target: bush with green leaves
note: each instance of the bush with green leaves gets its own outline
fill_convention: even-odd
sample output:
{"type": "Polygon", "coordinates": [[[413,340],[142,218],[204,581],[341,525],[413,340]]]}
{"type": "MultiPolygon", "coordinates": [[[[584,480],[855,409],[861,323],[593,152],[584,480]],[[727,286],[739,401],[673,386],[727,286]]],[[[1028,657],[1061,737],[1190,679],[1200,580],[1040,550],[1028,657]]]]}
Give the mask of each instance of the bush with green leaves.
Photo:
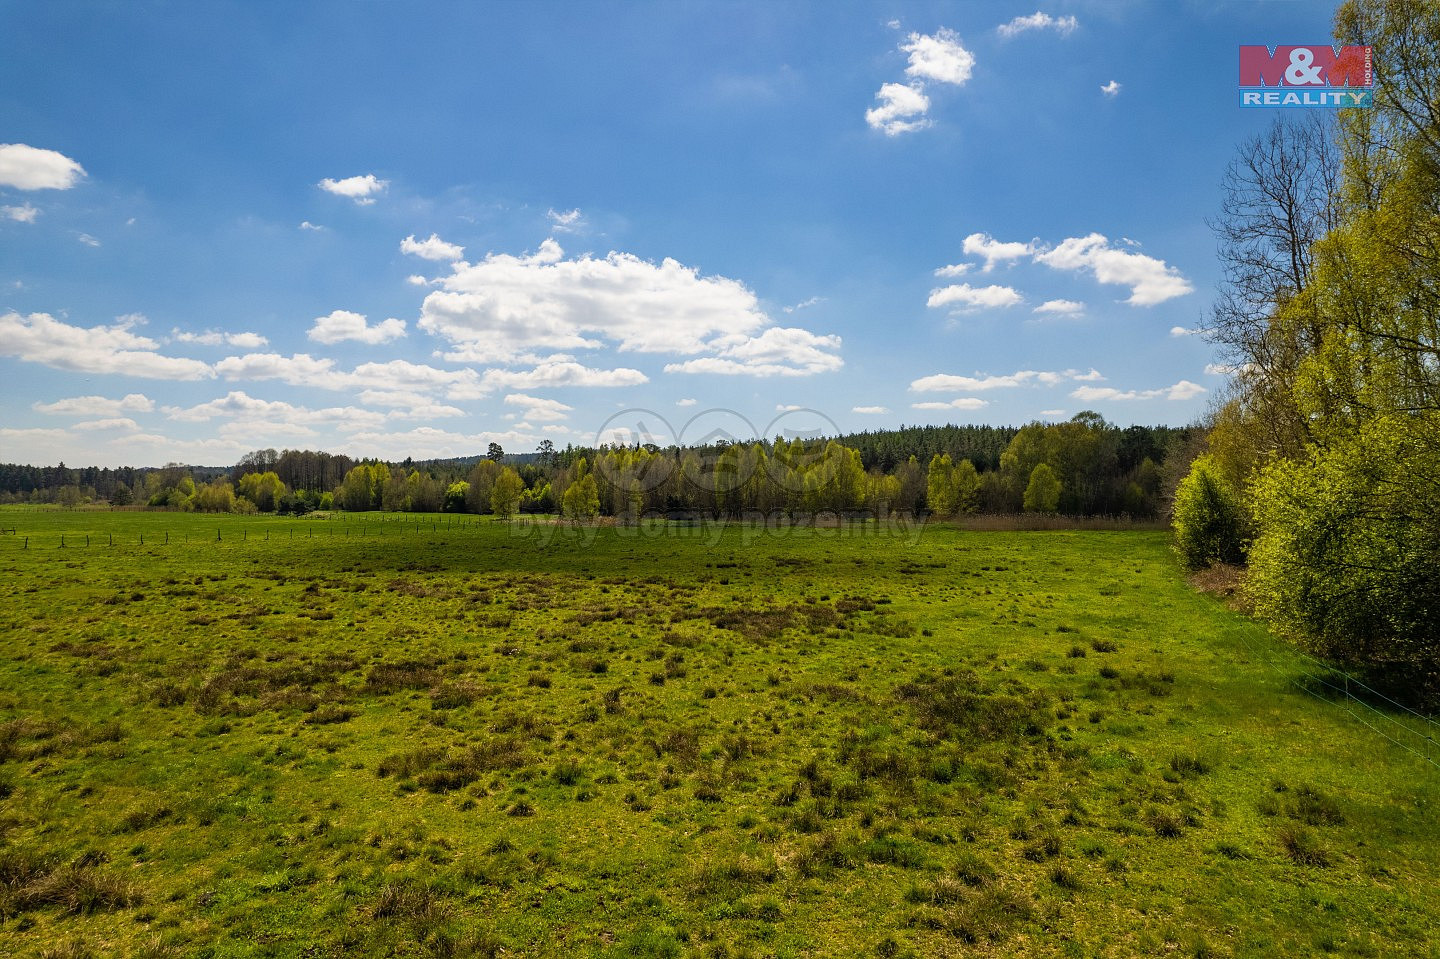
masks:
{"type": "Polygon", "coordinates": [[[1038,463],[1031,472],[1028,483],[1023,495],[1023,509],[1027,512],[1054,513],[1058,510],[1063,483],[1053,468],[1046,463],[1038,463]]]}
{"type": "Polygon", "coordinates": [[[1216,562],[1237,563],[1244,561],[1244,521],[1240,500],[1209,456],[1201,456],[1195,460],[1188,475],[1181,482],[1176,491],[1172,515],[1177,549],[1188,569],[1202,569],[1216,562]]]}
{"type": "Polygon", "coordinates": [[[1440,547],[1440,494],[1408,480],[1434,463],[1434,456],[1412,432],[1377,423],[1358,431],[1353,440],[1314,450],[1306,460],[1277,461],[1262,472],[1252,492],[1256,536],[1251,551],[1247,588],[1258,614],[1321,654],[1380,670],[1415,693],[1432,698],[1440,693],[1440,566],[1435,558],[1440,547]]]}

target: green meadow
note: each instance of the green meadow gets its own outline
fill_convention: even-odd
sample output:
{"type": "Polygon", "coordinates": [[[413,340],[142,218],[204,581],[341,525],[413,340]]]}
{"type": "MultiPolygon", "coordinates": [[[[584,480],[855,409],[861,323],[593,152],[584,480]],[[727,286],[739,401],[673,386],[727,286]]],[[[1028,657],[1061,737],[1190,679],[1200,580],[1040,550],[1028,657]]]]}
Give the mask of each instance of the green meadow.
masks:
{"type": "Polygon", "coordinates": [[[975,532],[946,525],[779,529],[740,524],[575,527],[450,517],[273,518],[138,512],[0,511],[0,952],[24,956],[1316,956],[1440,956],[1440,768],[1378,735],[1365,708],[1315,696],[1314,667],[1249,619],[1187,585],[1162,531],[975,532]]]}

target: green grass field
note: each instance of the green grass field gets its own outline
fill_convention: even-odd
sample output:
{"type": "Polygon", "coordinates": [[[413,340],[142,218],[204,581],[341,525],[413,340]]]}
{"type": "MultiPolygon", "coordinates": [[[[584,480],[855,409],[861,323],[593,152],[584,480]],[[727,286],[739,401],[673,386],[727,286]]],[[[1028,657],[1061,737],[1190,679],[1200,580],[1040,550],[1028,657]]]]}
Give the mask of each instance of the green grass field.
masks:
{"type": "Polygon", "coordinates": [[[779,530],[718,526],[585,529],[404,517],[334,520],[0,509],[0,953],[45,956],[880,956],[915,955],[1440,956],[1440,771],[1294,684],[1305,664],[1260,627],[1186,586],[1162,532],[968,532],[950,528],[779,530]]]}

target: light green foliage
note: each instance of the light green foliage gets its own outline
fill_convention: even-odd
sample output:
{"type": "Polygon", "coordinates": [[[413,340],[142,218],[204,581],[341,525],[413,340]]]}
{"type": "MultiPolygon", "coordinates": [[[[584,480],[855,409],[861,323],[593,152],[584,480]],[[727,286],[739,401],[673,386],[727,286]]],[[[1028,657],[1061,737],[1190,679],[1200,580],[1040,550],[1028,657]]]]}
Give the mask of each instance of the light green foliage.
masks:
{"type": "Polygon", "coordinates": [[[600,506],[598,491],[593,474],[587,472],[567,488],[562,498],[563,515],[568,519],[577,521],[593,519],[599,514],[600,506]]]}
{"type": "Polygon", "coordinates": [[[334,506],[349,511],[366,511],[382,507],[384,489],[390,484],[391,473],[389,467],[379,463],[359,464],[349,470],[341,484],[334,494],[334,506]]]}
{"type": "Polygon", "coordinates": [[[285,485],[274,471],[267,471],[263,473],[246,473],[239,481],[237,493],[252,502],[260,512],[274,512],[280,500],[288,491],[285,485]]]}
{"type": "Polygon", "coordinates": [[[522,495],[521,506],[522,511],[550,514],[556,513],[558,508],[551,483],[542,480],[537,486],[526,489],[522,495]]]}
{"type": "Polygon", "coordinates": [[[412,470],[406,480],[406,509],[416,512],[439,512],[444,506],[445,487],[440,481],[428,473],[412,470]]]}
{"type": "Polygon", "coordinates": [[[500,465],[493,460],[487,458],[479,460],[466,477],[469,484],[466,496],[466,508],[468,512],[478,514],[488,513],[491,509],[490,500],[494,482],[500,471],[500,465]]]}
{"type": "Polygon", "coordinates": [[[973,463],[967,459],[961,459],[955,466],[951,477],[954,496],[954,508],[957,513],[966,514],[976,512],[980,483],[979,475],[973,463]]]}
{"type": "Polygon", "coordinates": [[[409,511],[411,507],[411,493],[414,488],[411,481],[412,472],[418,482],[419,476],[415,471],[407,472],[403,465],[389,466],[384,479],[380,480],[379,495],[379,508],[388,511],[409,511]]]}
{"type": "Polygon", "coordinates": [[[1219,562],[1235,564],[1243,561],[1245,538],[1239,499],[1209,456],[1201,456],[1193,462],[1190,471],[1176,490],[1172,519],[1177,549],[1187,568],[1194,570],[1219,562]]]}
{"type": "Polygon", "coordinates": [[[1046,463],[1039,463],[1032,469],[1023,497],[1023,507],[1026,512],[1055,513],[1058,509],[1062,491],[1062,483],[1055,471],[1046,463]]]}
{"type": "Polygon", "coordinates": [[[90,498],[77,486],[73,484],[67,484],[57,489],[55,500],[58,505],[69,508],[76,507],[84,503],[89,502],[90,498]]]}
{"type": "Polygon", "coordinates": [[[449,484],[446,489],[443,508],[445,512],[464,512],[470,484],[466,481],[461,480],[449,484]]]}
{"type": "Polygon", "coordinates": [[[869,504],[881,514],[887,514],[902,509],[901,502],[903,490],[902,478],[893,475],[887,476],[876,471],[865,476],[865,488],[862,498],[865,503],[869,504]]]}
{"type": "MultiPolygon", "coordinates": [[[[1146,455],[1135,451],[1137,442],[1145,439],[1145,431],[1119,430],[1092,411],[1082,411],[1067,421],[1056,423],[1029,423],[1018,431],[1000,457],[1000,470],[979,475],[975,495],[978,507],[984,512],[1056,511],[1071,515],[1127,513],[1134,516],[1154,515],[1159,487],[1154,461],[1145,467],[1146,455]],[[1042,475],[1047,496],[1053,479],[1059,482],[1058,498],[1053,507],[1036,508],[1049,500],[1026,500],[1037,465],[1048,467],[1042,475]]],[[[1156,455],[1164,455],[1157,446],[1156,455]]]]}
{"type": "MultiPolygon", "coordinates": [[[[1374,110],[1340,111],[1340,141],[1344,160],[1333,229],[1306,250],[1314,265],[1303,289],[1274,303],[1265,344],[1293,344],[1283,376],[1270,367],[1260,386],[1283,396],[1306,429],[1301,449],[1276,447],[1286,459],[1264,467],[1247,500],[1258,535],[1252,550],[1252,587],[1260,612],[1318,648],[1381,668],[1386,680],[1432,698],[1440,696],[1440,565],[1434,560],[1440,540],[1440,506],[1435,477],[1440,474],[1440,244],[1440,118],[1433,98],[1440,87],[1440,8],[1417,0],[1355,0],[1337,13],[1337,39],[1373,45],[1378,79],[1374,110]]],[[[1221,433],[1227,460],[1245,463],[1246,440],[1265,431],[1237,414],[1221,433]]]]}
{"type": "Polygon", "coordinates": [[[1248,589],[1259,613],[1318,651],[1346,661],[1376,665],[1403,676],[1406,686],[1426,696],[1440,693],[1440,563],[1440,532],[1434,519],[1440,510],[1440,496],[1432,485],[1414,486],[1411,471],[1428,461],[1427,451],[1415,433],[1399,433],[1369,424],[1352,442],[1315,450],[1307,461],[1279,461],[1263,471],[1252,493],[1257,503],[1257,535],[1251,551],[1248,589]]]}
{"type": "Polygon", "coordinates": [[[507,520],[513,517],[518,510],[524,485],[518,473],[511,467],[505,466],[501,470],[493,485],[491,495],[491,509],[499,518],[507,520]]]}
{"type": "Polygon", "coordinates": [[[200,512],[231,512],[235,510],[236,499],[234,489],[228,480],[222,478],[201,486],[196,491],[191,502],[191,508],[200,512]]]}
{"type": "Polygon", "coordinates": [[[951,458],[948,454],[938,454],[931,459],[927,475],[927,504],[931,511],[940,516],[954,515],[956,508],[956,495],[951,458]]]}
{"type": "Polygon", "coordinates": [[[927,475],[927,503],[932,511],[941,516],[969,513],[975,511],[980,485],[980,477],[971,461],[964,459],[953,465],[949,454],[939,454],[932,458],[927,475]]]}
{"type": "Polygon", "coordinates": [[[190,499],[196,491],[196,486],[187,468],[171,466],[145,475],[145,498],[147,505],[154,507],[166,507],[174,509],[190,509],[190,499]]]}

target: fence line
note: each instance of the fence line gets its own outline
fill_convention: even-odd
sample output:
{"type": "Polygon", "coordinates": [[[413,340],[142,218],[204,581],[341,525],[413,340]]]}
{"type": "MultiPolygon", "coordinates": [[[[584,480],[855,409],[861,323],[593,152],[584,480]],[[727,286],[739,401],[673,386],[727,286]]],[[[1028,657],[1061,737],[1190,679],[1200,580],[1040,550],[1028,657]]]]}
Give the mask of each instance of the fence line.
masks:
{"type": "MultiPolygon", "coordinates": [[[[1413,754],[1433,767],[1440,769],[1440,762],[1427,753],[1396,738],[1367,720],[1364,715],[1351,708],[1349,703],[1353,702],[1396,728],[1417,739],[1428,749],[1440,747],[1440,742],[1433,733],[1418,730],[1387,714],[1354,694],[1346,687],[1338,685],[1300,666],[1300,674],[1313,683],[1333,690],[1343,696],[1343,702],[1322,695],[1277,665],[1263,649],[1241,632],[1241,640],[1250,652],[1282,680],[1319,701],[1331,705],[1337,705],[1362,724],[1392,743],[1413,754]]],[[[1343,671],[1299,650],[1293,650],[1303,658],[1319,664],[1328,672],[1344,676],[1346,680],[1372,692],[1371,688],[1343,671]]],[[[1377,692],[1376,695],[1422,721],[1430,728],[1440,729],[1439,723],[1377,692]]]]}

